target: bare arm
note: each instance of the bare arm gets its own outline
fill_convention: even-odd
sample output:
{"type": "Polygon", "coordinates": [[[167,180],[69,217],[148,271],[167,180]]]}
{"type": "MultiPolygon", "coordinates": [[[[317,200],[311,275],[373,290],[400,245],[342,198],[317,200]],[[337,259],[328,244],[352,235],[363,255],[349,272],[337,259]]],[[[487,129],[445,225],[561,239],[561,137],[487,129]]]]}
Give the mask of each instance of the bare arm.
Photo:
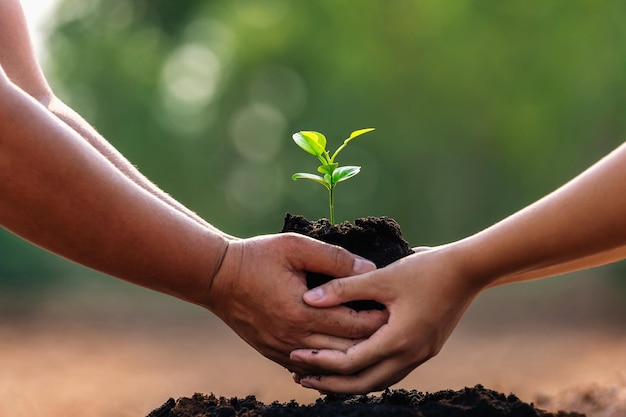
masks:
{"type": "Polygon", "coordinates": [[[200,294],[217,270],[228,246],[226,237],[209,230],[162,202],[130,180],[73,130],[50,114],[46,109],[3,76],[0,89],[0,223],[17,234],[51,251],[111,275],[121,277],[132,282],[189,300],[196,294],[200,294]]]}
{"type": "Polygon", "coordinates": [[[495,225],[458,243],[458,251],[463,254],[463,261],[469,276],[480,280],[483,285],[488,285],[506,276],[522,276],[564,265],[574,268],[593,266],[623,258],[626,238],[626,145],[622,145],[589,169],[553,193],[495,225]]]}
{"type": "MultiPolygon", "coordinates": [[[[20,4],[19,0],[1,0],[0,5],[0,63],[9,78],[14,84],[40,102],[53,114],[75,131],[108,160],[123,174],[138,185],[164,202],[202,225],[217,231],[214,227],[188,208],[181,204],[150,181],[141,173],[88,123],[77,113],[55,96],[46,79],[37,61],[30,37],[25,17],[20,4]]],[[[232,237],[222,233],[225,237],[232,237]]]]}
{"type": "Polygon", "coordinates": [[[546,278],[605,265],[619,261],[626,258],[626,247],[619,247],[613,249],[587,256],[553,265],[538,268],[519,273],[509,275],[496,280],[489,284],[490,287],[511,283],[546,278]]]}
{"type": "Polygon", "coordinates": [[[567,184],[533,204],[483,231],[460,241],[418,252],[387,267],[364,275],[336,280],[305,294],[305,301],[313,306],[326,307],[356,299],[374,299],[386,305],[390,313],[389,321],[367,340],[345,351],[331,350],[299,350],[292,353],[292,360],[321,367],[336,375],[304,376],[298,381],[304,386],[324,391],[360,393],[383,389],[400,380],[417,366],[438,353],[466,309],[478,293],[493,285],[544,277],[616,261],[626,257],[626,145],[623,145],[567,184]]]}
{"type": "MultiPolygon", "coordinates": [[[[122,173],[139,186],[173,208],[179,211],[195,221],[199,224],[214,231],[218,232],[220,231],[166,193],[148,179],[118,151],[107,141],[90,125],[77,113],[55,96],[51,96],[40,100],[48,110],[80,135],[101,154],[107,159],[122,173]]],[[[232,236],[219,232],[224,236],[230,239],[236,239],[232,236]]]]}
{"type": "MultiPolygon", "coordinates": [[[[488,288],[510,283],[527,281],[551,277],[610,264],[621,260],[626,259],[626,247],[619,247],[602,252],[572,260],[544,267],[535,268],[521,273],[516,273],[504,276],[488,284],[488,288]]],[[[435,247],[417,247],[412,249],[416,253],[435,249],[435,247]]]]}

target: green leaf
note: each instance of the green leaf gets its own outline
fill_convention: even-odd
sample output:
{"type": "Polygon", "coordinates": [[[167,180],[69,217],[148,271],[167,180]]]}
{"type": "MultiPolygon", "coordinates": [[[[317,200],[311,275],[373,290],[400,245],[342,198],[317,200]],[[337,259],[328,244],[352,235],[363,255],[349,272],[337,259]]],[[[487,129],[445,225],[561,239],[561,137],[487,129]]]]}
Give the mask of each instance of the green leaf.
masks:
{"type": "Polygon", "coordinates": [[[321,156],[325,151],[326,143],[326,139],[324,135],[318,132],[312,131],[301,131],[292,135],[293,140],[295,141],[298,146],[307,152],[315,156],[321,156]]]}
{"type": "Polygon", "coordinates": [[[334,163],[330,164],[325,164],[318,167],[317,171],[323,174],[332,174],[337,167],[338,167],[338,163],[334,163]]]}
{"type": "Polygon", "coordinates": [[[338,183],[344,181],[357,175],[360,171],[360,166],[343,166],[345,167],[340,167],[335,170],[332,175],[332,183],[338,183]]]}
{"type": "Polygon", "coordinates": [[[362,129],[354,131],[350,134],[349,138],[346,139],[346,141],[349,141],[355,138],[356,137],[369,132],[375,130],[375,128],[364,128],[366,129],[362,129]]]}
{"type": "Polygon", "coordinates": [[[333,163],[335,159],[338,155],[347,145],[350,141],[357,137],[361,135],[372,131],[376,129],[374,128],[365,128],[367,129],[363,129],[357,130],[352,132],[348,138],[344,140],[343,144],[336,150],[330,159],[333,163]]]}
{"type": "Polygon", "coordinates": [[[308,179],[321,184],[328,189],[330,189],[330,182],[328,181],[323,177],[314,174],[304,173],[296,173],[292,175],[292,179],[294,180],[301,179],[308,179]]]}

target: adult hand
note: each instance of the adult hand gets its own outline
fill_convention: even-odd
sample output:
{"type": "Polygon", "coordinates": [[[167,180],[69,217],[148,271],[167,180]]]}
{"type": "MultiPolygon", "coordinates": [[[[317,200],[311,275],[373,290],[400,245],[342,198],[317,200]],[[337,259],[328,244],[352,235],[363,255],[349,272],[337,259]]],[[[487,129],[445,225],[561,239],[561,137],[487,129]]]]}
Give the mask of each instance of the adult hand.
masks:
{"type": "Polygon", "coordinates": [[[291,351],[301,348],[346,350],[360,340],[369,336],[385,323],[388,317],[386,311],[371,311],[357,312],[344,306],[335,306],[324,308],[311,307],[304,303],[303,294],[307,291],[305,271],[318,272],[337,277],[343,277],[375,270],[374,264],[356,256],[342,248],[326,244],[305,236],[289,233],[230,241],[225,257],[208,290],[206,299],[202,303],[215,313],[248,343],[263,355],[294,372],[321,372],[319,368],[305,364],[296,364],[288,358],[291,351]]]}
{"type": "Polygon", "coordinates": [[[446,247],[432,249],[418,248],[417,252],[386,267],[363,275],[334,280],[305,294],[304,299],[311,306],[328,308],[348,301],[360,299],[373,299],[385,305],[389,312],[388,322],[369,338],[347,349],[300,349],[291,353],[291,361],[324,369],[330,375],[297,375],[295,380],[305,387],[325,392],[364,394],[373,391],[382,390],[402,379],[416,367],[438,353],[464,312],[480,289],[480,285],[472,284],[464,278],[460,268],[455,265],[446,247]]]}

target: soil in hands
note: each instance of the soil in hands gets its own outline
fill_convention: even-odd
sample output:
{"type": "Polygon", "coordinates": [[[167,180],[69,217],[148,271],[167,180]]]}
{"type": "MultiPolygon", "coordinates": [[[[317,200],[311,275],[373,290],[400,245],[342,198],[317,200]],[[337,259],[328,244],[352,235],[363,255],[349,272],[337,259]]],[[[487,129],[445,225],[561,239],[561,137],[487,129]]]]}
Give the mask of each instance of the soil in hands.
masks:
{"type": "Polygon", "coordinates": [[[433,393],[423,393],[413,390],[388,390],[377,396],[365,396],[329,395],[309,405],[302,405],[294,401],[283,403],[275,402],[269,405],[258,401],[252,396],[241,398],[234,397],[230,399],[213,395],[196,394],[189,398],[170,399],[159,408],[150,413],[148,417],[316,417],[324,416],[341,417],[459,417],[584,417],[583,414],[563,412],[550,412],[538,409],[533,404],[525,403],[514,395],[507,395],[477,386],[456,391],[446,390],[433,393]]]}
{"type": "MultiPolygon", "coordinates": [[[[395,220],[388,217],[371,217],[355,219],[354,224],[346,221],[340,224],[332,224],[328,219],[320,219],[313,222],[300,215],[292,215],[287,212],[281,232],[293,232],[305,235],[321,241],[342,247],[375,263],[377,267],[381,268],[413,253],[408,243],[403,239],[399,225],[395,220]]],[[[307,275],[307,288],[313,288],[323,284],[335,277],[309,271],[307,275]]],[[[356,310],[385,309],[382,304],[370,300],[360,300],[345,304],[356,310]]]]}

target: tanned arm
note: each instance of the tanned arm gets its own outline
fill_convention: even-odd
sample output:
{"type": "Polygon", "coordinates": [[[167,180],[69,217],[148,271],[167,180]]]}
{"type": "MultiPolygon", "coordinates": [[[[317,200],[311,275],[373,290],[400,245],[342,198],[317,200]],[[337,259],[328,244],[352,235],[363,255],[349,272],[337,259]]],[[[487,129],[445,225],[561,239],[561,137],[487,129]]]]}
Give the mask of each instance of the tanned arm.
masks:
{"type": "Polygon", "coordinates": [[[213,226],[166,193],[149,180],[86,121],[76,112],[68,106],[56,96],[47,81],[37,60],[23,11],[19,0],[1,0],[0,5],[0,63],[9,79],[17,86],[35,99],[82,137],[117,168],[122,173],[132,181],[167,204],[204,226],[217,231],[213,226]]]}

